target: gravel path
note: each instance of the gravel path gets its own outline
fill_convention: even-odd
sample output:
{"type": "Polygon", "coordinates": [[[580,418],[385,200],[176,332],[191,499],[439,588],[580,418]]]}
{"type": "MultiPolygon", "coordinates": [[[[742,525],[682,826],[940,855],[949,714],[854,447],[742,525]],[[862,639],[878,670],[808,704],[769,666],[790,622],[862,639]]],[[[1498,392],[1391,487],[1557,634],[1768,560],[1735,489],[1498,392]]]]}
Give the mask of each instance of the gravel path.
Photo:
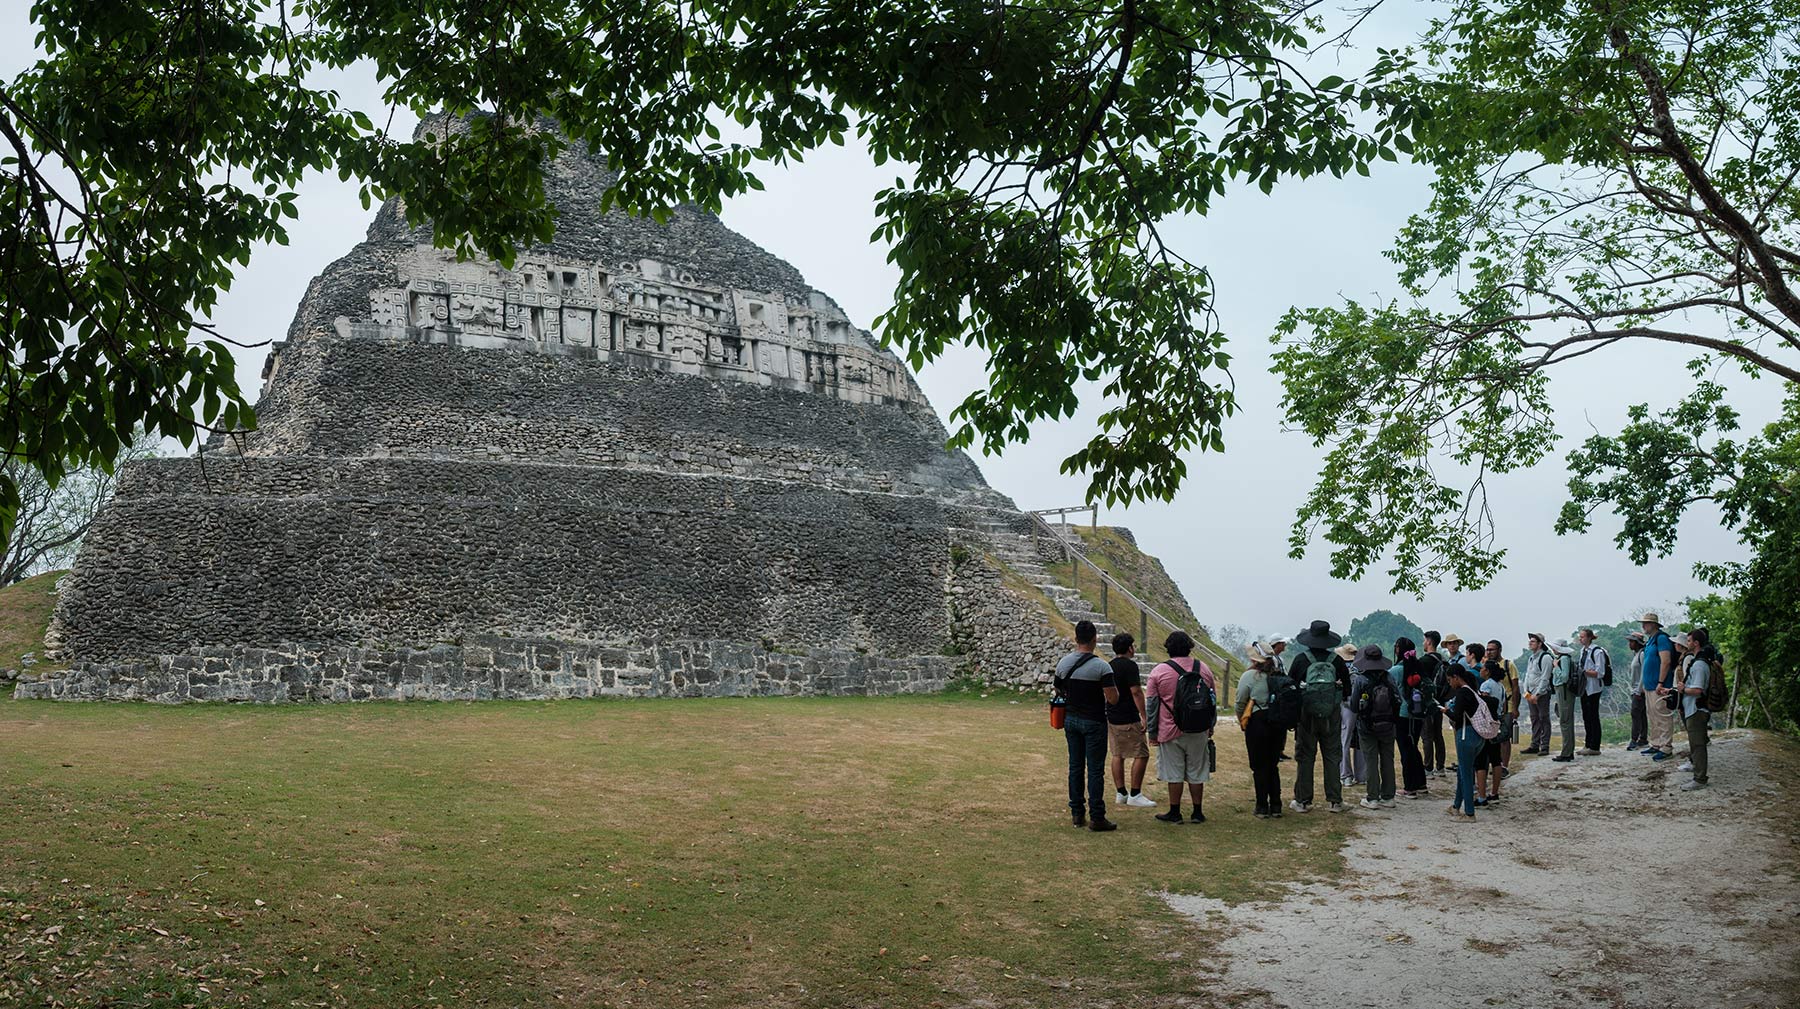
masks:
{"type": "Polygon", "coordinates": [[[1293,1007],[1521,1006],[1571,1005],[1653,1009],[1687,1006],[1772,1007],[1800,1005],[1800,886],[1795,882],[1792,818],[1765,815],[1783,797],[1766,777],[1752,736],[1738,731],[1713,738],[1711,788],[1692,793],[1677,789],[1690,776],[1618,748],[1566,765],[1536,759],[1506,781],[1504,801],[1469,824],[1447,817],[1449,780],[1443,798],[1399,802],[1395,810],[1355,811],[1361,829],[1346,845],[1347,879],[1299,886],[1281,901],[1230,906],[1205,896],[1165,895],[1172,908],[1208,923],[1223,969],[1205,985],[1229,1004],[1293,1007]]]}

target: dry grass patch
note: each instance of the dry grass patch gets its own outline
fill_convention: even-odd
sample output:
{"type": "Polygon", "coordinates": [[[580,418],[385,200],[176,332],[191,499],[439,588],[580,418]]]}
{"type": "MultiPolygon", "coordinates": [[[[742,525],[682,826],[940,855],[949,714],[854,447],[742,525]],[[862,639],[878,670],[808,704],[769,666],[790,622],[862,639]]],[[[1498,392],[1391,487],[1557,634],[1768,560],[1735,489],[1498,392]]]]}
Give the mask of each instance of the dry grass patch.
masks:
{"type": "Polygon", "coordinates": [[[1253,820],[1241,740],[1223,733],[1207,825],[1168,827],[1139,810],[1118,811],[1125,828],[1106,836],[1070,829],[1063,808],[1063,744],[1035,703],[928,697],[889,698],[165,708],[13,702],[1,705],[0,940],[22,954],[0,964],[0,995],[31,1005],[55,991],[65,1004],[413,1006],[438,1005],[754,1006],[1159,1004],[1192,988],[1200,932],[1153,896],[1165,888],[1238,900],[1274,896],[1281,880],[1335,872],[1346,823],[1318,817],[1253,820]]]}

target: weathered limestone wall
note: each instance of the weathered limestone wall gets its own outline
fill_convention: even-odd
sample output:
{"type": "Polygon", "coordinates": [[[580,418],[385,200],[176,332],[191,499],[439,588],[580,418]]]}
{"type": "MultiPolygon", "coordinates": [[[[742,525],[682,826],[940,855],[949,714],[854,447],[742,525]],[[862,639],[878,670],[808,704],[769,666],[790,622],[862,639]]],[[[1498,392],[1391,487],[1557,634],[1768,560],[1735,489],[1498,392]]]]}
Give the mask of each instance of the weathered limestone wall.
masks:
{"type": "Polygon", "coordinates": [[[804,393],[655,372],[601,362],[508,351],[318,338],[282,347],[280,377],[259,405],[260,431],[247,436],[245,453],[255,456],[362,456],[473,460],[515,460],[786,480],[808,485],[917,494],[1009,508],[1011,503],[988,488],[968,456],[944,449],[946,433],[927,405],[855,403],[804,393]]]}
{"type": "Polygon", "coordinates": [[[979,536],[960,536],[951,548],[952,577],[949,591],[952,639],[963,664],[958,673],[997,686],[1034,687],[1046,681],[1059,658],[1072,647],[1072,642],[1051,630],[1049,617],[1037,602],[1005,585],[998,564],[984,552],[985,545],[979,536]]]}
{"type": "Polygon", "coordinates": [[[305,701],[555,699],[598,697],[817,695],[919,693],[943,689],[957,662],[945,656],[877,657],[842,648],[816,648],[784,653],[737,641],[631,641],[588,643],[485,637],[460,644],[389,648],[300,644],[200,646],[178,654],[86,665],[60,677],[20,684],[15,690],[21,699],[126,700],[166,703],[217,701],[272,703],[305,701]]]}
{"type": "Polygon", "coordinates": [[[771,482],[515,463],[291,459],[213,460],[159,460],[131,466],[63,588],[55,627],[62,650],[89,662],[185,652],[197,643],[227,646],[304,642],[312,645],[428,647],[482,634],[578,641],[731,639],[790,647],[832,647],[894,657],[941,654],[950,638],[942,590],[952,513],[932,498],[850,493],[771,482]]]}

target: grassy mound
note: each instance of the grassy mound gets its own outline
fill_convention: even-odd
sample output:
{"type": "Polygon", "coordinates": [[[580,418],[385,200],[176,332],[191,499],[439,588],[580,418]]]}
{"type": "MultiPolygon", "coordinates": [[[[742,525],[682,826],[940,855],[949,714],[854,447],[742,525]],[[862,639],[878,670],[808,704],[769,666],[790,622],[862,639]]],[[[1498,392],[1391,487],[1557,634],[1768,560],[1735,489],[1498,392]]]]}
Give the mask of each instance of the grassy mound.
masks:
{"type": "MultiPolygon", "coordinates": [[[[56,603],[55,586],[65,571],[54,571],[32,577],[0,589],[0,668],[19,670],[23,655],[32,654],[41,660],[44,647],[43,640],[56,603]]],[[[46,668],[41,662],[38,668],[46,668]]]]}
{"type": "MultiPolygon", "coordinates": [[[[1229,656],[1201,630],[1201,624],[1172,578],[1158,559],[1142,551],[1128,535],[1113,527],[1076,527],[1085,545],[1086,557],[1154,610],[1175,623],[1173,628],[1154,618],[1148,619],[1149,641],[1140,643],[1139,652],[1151,659],[1164,658],[1160,644],[1170,630],[1183,629],[1194,635],[1202,644],[1228,659],[1233,670],[1244,668],[1238,656],[1229,656]]],[[[1103,596],[1100,583],[1086,570],[1078,579],[1071,563],[1051,565],[1048,570],[1059,584],[1076,587],[1096,611],[1102,608],[1103,596]]],[[[1108,591],[1104,598],[1106,616],[1120,629],[1136,635],[1142,625],[1140,609],[1124,597],[1108,591]]]]}

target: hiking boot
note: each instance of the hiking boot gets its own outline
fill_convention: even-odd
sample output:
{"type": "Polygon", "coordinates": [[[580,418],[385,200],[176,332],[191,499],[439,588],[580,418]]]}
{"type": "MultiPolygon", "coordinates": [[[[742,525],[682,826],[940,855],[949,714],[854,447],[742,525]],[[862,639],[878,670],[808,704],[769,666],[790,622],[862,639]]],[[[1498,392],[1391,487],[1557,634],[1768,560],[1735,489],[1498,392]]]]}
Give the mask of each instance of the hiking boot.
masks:
{"type": "Polygon", "coordinates": [[[1183,822],[1183,817],[1179,807],[1172,807],[1169,811],[1155,816],[1155,819],[1167,823],[1178,824],[1183,822]]]}
{"type": "Polygon", "coordinates": [[[1652,757],[1653,762],[1660,762],[1669,759],[1673,759],[1673,754],[1665,752],[1659,751],[1652,757]]]}
{"type": "Polygon", "coordinates": [[[1680,787],[1682,791],[1694,791],[1708,787],[1708,783],[1697,779],[1683,783],[1680,787]]]}
{"type": "Polygon", "coordinates": [[[1379,801],[1366,798],[1362,798],[1359,803],[1362,808],[1371,809],[1378,809],[1382,807],[1379,801]]]}
{"type": "Polygon", "coordinates": [[[1157,802],[1140,792],[1138,794],[1129,796],[1124,800],[1123,805],[1135,808],[1153,808],[1157,806],[1157,802]]]}
{"type": "Polygon", "coordinates": [[[1585,748],[1579,751],[1580,755],[1589,756],[1597,756],[1601,755],[1601,749],[1585,748]]]}
{"type": "Polygon", "coordinates": [[[1296,799],[1289,803],[1289,808],[1298,813],[1306,813],[1310,811],[1311,803],[1301,801],[1296,799]]]}
{"type": "Polygon", "coordinates": [[[1088,826],[1089,830],[1095,832],[1103,832],[1116,830],[1119,825],[1107,819],[1102,815],[1096,815],[1088,826]]]}
{"type": "Polygon", "coordinates": [[[1071,817],[1073,826],[1078,827],[1084,827],[1087,823],[1086,817],[1084,812],[1076,811],[1071,811],[1071,817]]]}
{"type": "Polygon", "coordinates": [[[1335,813],[1341,813],[1346,812],[1348,807],[1341,802],[1332,802],[1327,808],[1328,812],[1335,813]]]}
{"type": "Polygon", "coordinates": [[[1572,756],[1559,755],[1551,758],[1552,762],[1572,762],[1575,758],[1572,756]]]}
{"type": "Polygon", "coordinates": [[[1265,804],[1260,804],[1255,807],[1254,816],[1258,818],[1268,818],[1268,813],[1267,808],[1265,804]]]}

